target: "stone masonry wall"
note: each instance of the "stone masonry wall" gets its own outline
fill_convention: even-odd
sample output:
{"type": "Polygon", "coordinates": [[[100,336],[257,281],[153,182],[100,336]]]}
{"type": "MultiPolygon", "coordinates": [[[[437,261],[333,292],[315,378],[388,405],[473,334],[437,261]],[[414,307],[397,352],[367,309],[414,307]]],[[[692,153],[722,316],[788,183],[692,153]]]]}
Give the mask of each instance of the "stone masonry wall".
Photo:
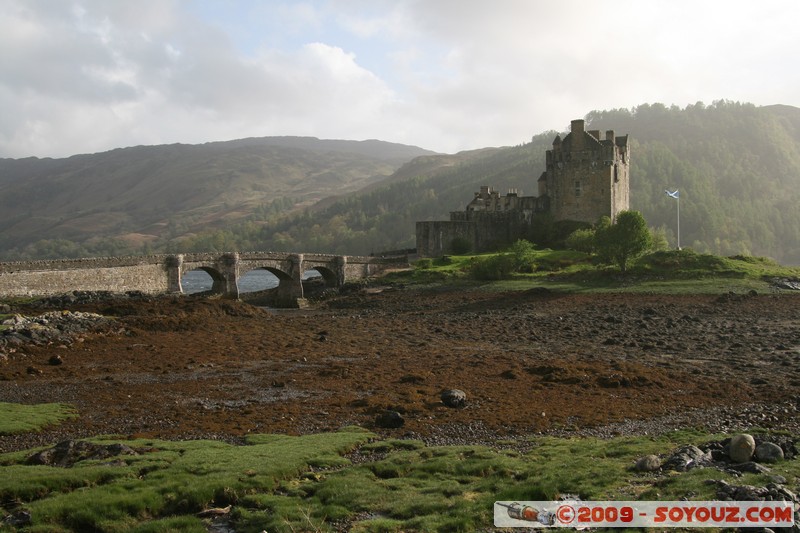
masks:
{"type": "Polygon", "coordinates": [[[442,255],[452,253],[451,243],[456,238],[465,238],[471,243],[475,243],[475,225],[467,221],[427,221],[416,223],[416,231],[417,253],[420,257],[438,257],[442,255]]]}
{"type": "Polygon", "coordinates": [[[4,268],[0,273],[0,295],[11,297],[20,297],[62,294],[77,290],[123,292],[135,290],[153,294],[168,292],[168,280],[167,271],[162,264],[144,264],[108,267],[90,267],[84,263],[84,268],[74,268],[62,270],[21,270],[11,271],[4,268]]]}

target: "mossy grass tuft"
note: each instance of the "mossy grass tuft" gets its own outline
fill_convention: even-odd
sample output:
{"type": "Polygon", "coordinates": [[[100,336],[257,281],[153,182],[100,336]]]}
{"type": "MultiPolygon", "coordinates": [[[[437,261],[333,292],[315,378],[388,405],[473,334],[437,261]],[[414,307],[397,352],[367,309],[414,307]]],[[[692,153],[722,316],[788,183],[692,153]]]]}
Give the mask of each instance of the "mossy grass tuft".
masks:
{"type": "Polygon", "coordinates": [[[54,403],[32,405],[0,402],[0,435],[6,435],[37,431],[49,425],[53,425],[78,416],[77,411],[69,405],[54,403]]]}

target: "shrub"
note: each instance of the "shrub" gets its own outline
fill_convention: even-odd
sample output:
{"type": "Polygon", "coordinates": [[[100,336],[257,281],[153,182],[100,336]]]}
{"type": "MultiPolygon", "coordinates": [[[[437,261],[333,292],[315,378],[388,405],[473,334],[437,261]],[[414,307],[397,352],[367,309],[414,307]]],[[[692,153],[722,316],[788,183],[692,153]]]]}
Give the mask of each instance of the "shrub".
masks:
{"type": "Polygon", "coordinates": [[[576,230],[569,235],[566,240],[566,247],[569,249],[586,253],[593,253],[595,250],[595,230],[587,228],[588,229],[580,229],[576,230]]]}
{"type": "Polygon", "coordinates": [[[519,239],[511,246],[510,251],[514,260],[514,270],[521,272],[534,272],[535,252],[535,248],[533,244],[527,240],[519,239]]]}
{"type": "Polygon", "coordinates": [[[433,265],[433,260],[430,258],[421,258],[415,262],[415,268],[422,270],[430,269],[433,265]]]}
{"type": "Polygon", "coordinates": [[[483,258],[475,259],[470,266],[470,274],[473,278],[484,281],[500,280],[509,278],[516,269],[516,262],[512,254],[500,254],[483,258]]]}
{"type": "Polygon", "coordinates": [[[472,251],[472,244],[467,238],[460,236],[453,238],[450,244],[451,253],[455,255],[463,255],[467,254],[472,251]]]}

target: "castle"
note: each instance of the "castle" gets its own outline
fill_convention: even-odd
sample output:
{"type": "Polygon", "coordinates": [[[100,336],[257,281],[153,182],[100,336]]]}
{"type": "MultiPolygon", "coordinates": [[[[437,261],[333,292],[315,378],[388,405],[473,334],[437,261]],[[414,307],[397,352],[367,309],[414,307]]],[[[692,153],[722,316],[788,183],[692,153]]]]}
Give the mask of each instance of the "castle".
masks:
{"type": "Polygon", "coordinates": [[[538,196],[521,196],[514,189],[503,196],[488,186],[483,185],[463,211],[450,212],[450,221],[425,221],[416,223],[416,236],[417,252],[420,257],[436,257],[453,252],[453,243],[459,241],[468,243],[474,252],[497,250],[531,234],[536,215],[549,214],[554,221],[573,221],[594,223],[604,214],[614,220],[619,212],[629,208],[629,184],[630,150],[627,135],[617,137],[613,130],[606,131],[603,138],[598,130],[586,131],[584,120],[572,120],[570,132],[563,139],[557,134],[551,150],[546,150],[546,169],[538,180],[538,196]]]}

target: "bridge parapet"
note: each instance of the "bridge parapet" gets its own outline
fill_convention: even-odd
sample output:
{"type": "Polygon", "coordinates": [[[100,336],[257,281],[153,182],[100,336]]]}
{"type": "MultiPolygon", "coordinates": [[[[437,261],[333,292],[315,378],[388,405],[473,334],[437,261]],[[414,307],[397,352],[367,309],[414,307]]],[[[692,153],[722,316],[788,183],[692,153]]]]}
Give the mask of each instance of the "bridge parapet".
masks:
{"type": "Polygon", "coordinates": [[[279,278],[280,284],[277,290],[281,303],[288,306],[303,296],[302,279],[305,271],[317,269],[330,287],[339,287],[348,281],[371,276],[390,266],[407,263],[407,259],[402,257],[345,256],[328,254],[298,254],[279,252],[195,253],[170,255],[161,253],[157,255],[12,262],[0,262],[0,296],[13,297],[55,295],[77,290],[118,292],[137,291],[152,294],[183,292],[180,281],[186,272],[198,269],[208,272],[214,281],[212,291],[228,298],[239,298],[238,279],[250,270],[261,268],[271,271],[279,278]]]}

